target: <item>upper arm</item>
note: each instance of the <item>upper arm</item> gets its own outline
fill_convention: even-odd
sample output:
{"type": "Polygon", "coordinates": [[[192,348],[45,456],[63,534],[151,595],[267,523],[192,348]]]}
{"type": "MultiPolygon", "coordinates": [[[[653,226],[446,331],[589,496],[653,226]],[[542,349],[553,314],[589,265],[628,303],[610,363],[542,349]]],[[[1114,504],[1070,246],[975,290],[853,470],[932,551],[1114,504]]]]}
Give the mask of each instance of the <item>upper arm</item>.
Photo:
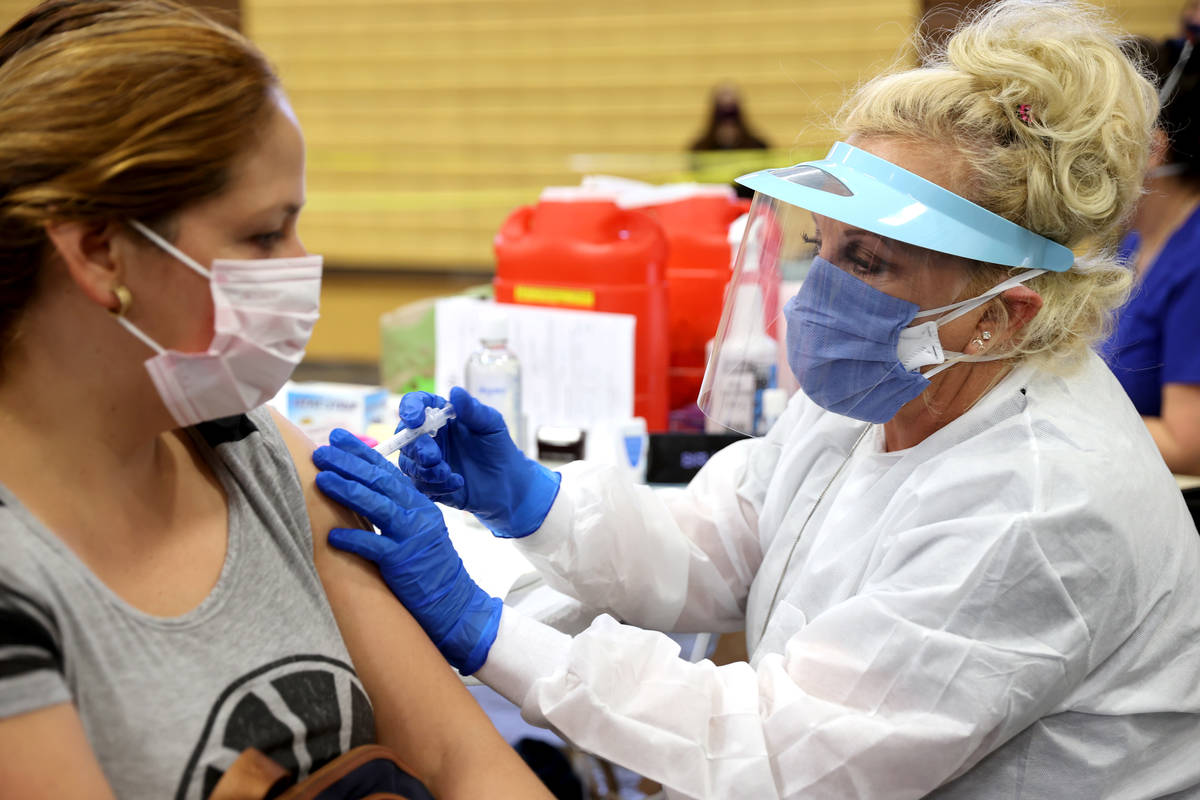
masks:
{"type": "Polygon", "coordinates": [[[380,742],[392,748],[438,796],[453,797],[476,781],[488,780],[486,785],[476,784],[470,791],[496,797],[537,797],[541,786],[491,724],[462,683],[405,608],[386,587],[372,563],[329,547],[326,536],[333,527],[362,528],[368,524],[324,496],[315,486],[316,469],[311,460],[312,443],[289,422],[275,414],[275,420],[295,460],[311,521],[316,566],[354,666],[373,704],[380,742]],[[512,795],[504,794],[511,784],[512,795]]]}
{"type": "Polygon", "coordinates": [[[0,720],[0,784],[6,797],[18,797],[30,800],[68,798],[83,800],[101,800],[115,798],[89,744],[77,711],[71,703],[62,703],[0,720]]]}
{"type": "Polygon", "coordinates": [[[27,798],[109,798],[113,796],[87,737],[63,672],[64,648],[52,608],[38,590],[32,577],[38,572],[28,553],[8,539],[4,561],[0,566],[0,796],[27,798]]]}

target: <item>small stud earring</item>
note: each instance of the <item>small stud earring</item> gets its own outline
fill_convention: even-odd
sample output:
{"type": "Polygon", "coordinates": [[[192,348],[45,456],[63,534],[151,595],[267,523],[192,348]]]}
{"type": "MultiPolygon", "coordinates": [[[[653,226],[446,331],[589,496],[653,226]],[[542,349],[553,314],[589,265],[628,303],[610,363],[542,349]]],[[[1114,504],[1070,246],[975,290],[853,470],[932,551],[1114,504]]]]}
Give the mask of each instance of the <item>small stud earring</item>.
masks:
{"type": "Polygon", "coordinates": [[[982,338],[977,337],[970,342],[974,346],[976,350],[982,349],[984,346],[984,342],[982,338]]]}
{"type": "Polygon", "coordinates": [[[110,311],[115,317],[124,317],[128,311],[132,304],[132,293],[125,285],[119,285],[112,288],[114,296],[117,298],[119,306],[115,311],[110,311]]]}
{"type": "Polygon", "coordinates": [[[984,342],[989,341],[992,337],[992,333],[986,330],[981,333],[981,337],[984,342]]]}

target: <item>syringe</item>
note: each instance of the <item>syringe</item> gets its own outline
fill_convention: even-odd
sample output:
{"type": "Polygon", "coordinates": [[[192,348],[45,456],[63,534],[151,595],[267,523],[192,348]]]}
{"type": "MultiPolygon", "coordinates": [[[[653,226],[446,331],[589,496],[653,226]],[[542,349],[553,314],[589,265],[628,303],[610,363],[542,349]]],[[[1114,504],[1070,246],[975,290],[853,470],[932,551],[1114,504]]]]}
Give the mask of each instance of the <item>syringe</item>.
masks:
{"type": "Polygon", "coordinates": [[[424,433],[432,435],[442,428],[448,420],[455,418],[456,414],[452,405],[448,402],[443,408],[427,407],[423,424],[416,428],[404,428],[374,448],[377,452],[386,457],[408,444],[424,433]]]}

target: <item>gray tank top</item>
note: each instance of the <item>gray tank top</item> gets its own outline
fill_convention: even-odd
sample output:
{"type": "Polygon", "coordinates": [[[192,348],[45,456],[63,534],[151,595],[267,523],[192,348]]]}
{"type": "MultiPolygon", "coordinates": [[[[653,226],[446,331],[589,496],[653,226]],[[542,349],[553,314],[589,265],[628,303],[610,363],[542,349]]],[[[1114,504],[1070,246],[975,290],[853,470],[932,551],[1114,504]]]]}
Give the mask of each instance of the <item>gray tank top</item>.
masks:
{"type": "Polygon", "coordinates": [[[229,539],[225,561],[216,586],[199,606],[183,616],[165,619],[140,612],[117,597],[3,485],[0,489],[0,718],[68,701],[77,706],[90,742],[118,798],[204,798],[243,748],[254,746],[302,777],[346,750],[375,739],[371,707],[351,664],[314,566],[310,524],[294,464],[269,414],[261,408],[252,414],[206,423],[189,430],[225,489],[229,507],[229,539]]]}

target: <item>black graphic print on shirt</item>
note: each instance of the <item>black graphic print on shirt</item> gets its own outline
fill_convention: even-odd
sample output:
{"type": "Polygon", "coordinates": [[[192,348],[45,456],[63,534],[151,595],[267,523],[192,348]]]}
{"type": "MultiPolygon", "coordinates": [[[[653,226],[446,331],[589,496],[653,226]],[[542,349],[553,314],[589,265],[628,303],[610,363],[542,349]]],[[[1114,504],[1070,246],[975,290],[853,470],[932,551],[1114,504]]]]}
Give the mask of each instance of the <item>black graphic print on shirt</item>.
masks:
{"type": "Polygon", "coordinates": [[[351,748],[374,741],[374,722],[371,706],[352,667],[340,661],[319,655],[305,655],[285,658],[256,669],[229,685],[216,700],[197,744],[186,765],[176,794],[176,800],[204,800],[241,752],[250,746],[258,749],[301,779],[351,748]]]}

